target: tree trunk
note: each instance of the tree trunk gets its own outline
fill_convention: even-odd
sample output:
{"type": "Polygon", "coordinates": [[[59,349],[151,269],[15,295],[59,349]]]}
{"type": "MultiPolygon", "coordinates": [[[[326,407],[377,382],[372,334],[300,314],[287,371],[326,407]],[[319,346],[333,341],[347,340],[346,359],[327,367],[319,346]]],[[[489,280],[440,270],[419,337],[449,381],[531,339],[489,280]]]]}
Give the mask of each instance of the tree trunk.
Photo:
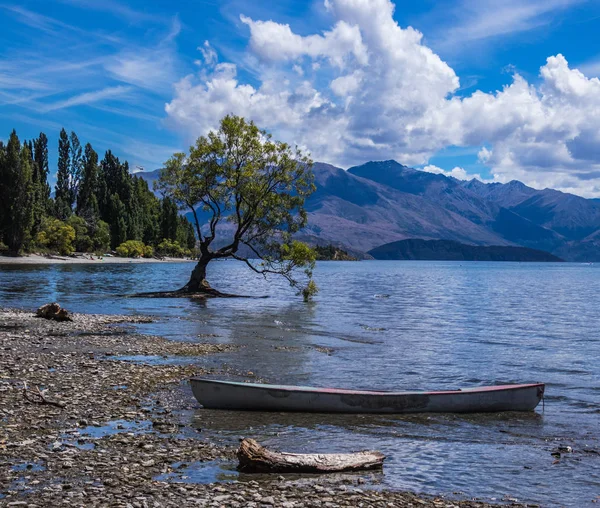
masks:
{"type": "Polygon", "coordinates": [[[271,451],[261,446],[254,439],[244,439],[241,443],[237,453],[239,464],[238,469],[243,472],[296,473],[322,473],[382,469],[385,457],[382,453],[375,451],[364,451],[346,454],[297,454],[271,451]]]}
{"type": "Polygon", "coordinates": [[[202,292],[211,292],[213,291],[210,285],[206,279],[206,269],[211,258],[202,254],[197,264],[192,272],[190,279],[183,289],[184,291],[193,293],[202,292]]]}

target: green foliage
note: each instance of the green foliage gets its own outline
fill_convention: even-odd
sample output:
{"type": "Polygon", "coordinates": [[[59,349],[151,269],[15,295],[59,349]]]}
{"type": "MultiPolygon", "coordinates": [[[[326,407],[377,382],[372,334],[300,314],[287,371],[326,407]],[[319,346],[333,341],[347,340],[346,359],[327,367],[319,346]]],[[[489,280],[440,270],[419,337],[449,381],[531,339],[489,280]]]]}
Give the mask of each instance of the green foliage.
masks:
{"type": "Polygon", "coordinates": [[[147,182],[141,178],[133,176],[133,178],[136,211],[139,225],[139,234],[141,234],[141,239],[144,243],[155,245],[160,241],[160,213],[161,207],[158,199],[149,188],[147,182]]]}
{"type": "MultiPolygon", "coordinates": [[[[187,208],[192,212],[201,254],[198,266],[205,267],[211,259],[230,257],[244,261],[256,273],[283,275],[294,288],[299,285],[297,268],[303,268],[307,277],[315,255],[310,247],[300,248],[300,242],[292,242],[292,235],[305,226],[308,219],[303,202],[314,190],[312,161],[298,149],[292,149],[288,144],[272,140],[271,135],[238,116],[226,116],[221,122],[219,130],[199,138],[194,146],[190,147],[189,154],[177,153],[165,163],[156,187],[165,195],[175,201],[179,208],[187,208]],[[217,249],[210,249],[218,230],[225,221],[231,223],[234,232],[229,242],[217,249]],[[258,265],[248,257],[240,256],[239,251],[243,245],[252,253],[252,257],[261,260],[258,265]]],[[[187,289],[196,290],[204,285],[204,269],[197,269],[192,275],[187,289]]]]}
{"type": "Polygon", "coordinates": [[[302,269],[307,279],[306,285],[301,286],[294,280],[290,282],[291,286],[299,288],[299,293],[303,296],[305,301],[309,300],[319,291],[312,278],[317,256],[316,250],[304,243],[293,239],[292,243],[281,245],[281,258],[286,264],[286,269],[290,271],[297,269],[302,269]]]}
{"type": "Polygon", "coordinates": [[[317,256],[317,260],[331,260],[350,261],[354,261],[358,259],[352,256],[346,251],[336,247],[330,244],[326,246],[316,246],[315,249],[317,256]]]}
{"type": "Polygon", "coordinates": [[[95,220],[99,215],[98,201],[96,194],[98,190],[98,156],[89,143],[85,147],[82,165],[82,169],[81,184],[79,185],[77,197],[77,214],[91,221],[95,220]]]}
{"type": "Polygon", "coordinates": [[[105,221],[99,220],[95,225],[91,232],[92,243],[94,252],[103,252],[107,251],[110,247],[110,227],[105,221]]]}
{"type": "Polygon", "coordinates": [[[160,232],[161,238],[165,239],[176,240],[177,238],[178,220],[179,216],[178,211],[178,206],[174,200],[167,196],[168,197],[163,198],[161,204],[161,223],[160,232]]]}
{"type": "Polygon", "coordinates": [[[72,254],[75,250],[74,242],[76,238],[76,230],[70,225],[58,219],[52,218],[46,218],[42,224],[42,229],[38,234],[36,238],[36,243],[39,246],[64,255],[72,254]]]}
{"type": "Polygon", "coordinates": [[[180,257],[191,256],[192,253],[191,250],[183,247],[176,241],[173,241],[169,239],[163,239],[161,243],[157,247],[157,253],[163,256],[176,257],[180,257]]]}
{"type": "Polygon", "coordinates": [[[73,215],[65,223],[73,228],[76,234],[74,241],[74,247],[77,252],[89,252],[94,250],[92,239],[89,234],[88,226],[85,220],[81,217],[73,215]]]}
{"type": "Polygon", "coordinates": [[[136,240],[157,241],[158,204],[155,197],[151,194],[146,184],[130,174],[127,162],[122,163],[109,150],[102,161],[99,175],[98,202],[101,219],[111,225],[111,239],[113,247],[122,243],[127,240],[136,240]]]}
{"type": "Polygon", "coordinates": [[[50,198],[51,190],[47,180],[49,173],[48,150],[48,137],[43,133],[42,133],[33,141],[33,148],[34,160],[36,164],[37,174],[36,178],[33,180],[40,183],[40,194],[39,199],[40,203],[44,205],[44,210],[47,215],[49,213],[51,206],[51,200],[50,198]]]}
{"type": "Polygon", "coordinates": [[[157,246],[165,237],[178,244],[185,254],[195,246],[196,238],[193,226],[180,215],[176,203],[167,199],[165,204],[150,190],[145,180],[130,174],[127,162],[121,162],[109,149],[101,163],[89,142],[83,149],[76,134],[62,129],[59,135],[57,177],[55,200],[50,197],[48,150],[48,139],[43,132],[35,139],[21,144],[14,131],[6,145],[0,140],[0,240],[13,252],[38,248],[67,252],[74,250],[86,252],[102,252],[133,239],[151,247],[145,250],[146,255],[152,255],[151,248],[157,246]],[[59,228],[59,224],[70,226],[76,234],[69,247],[67,230],[59,228]],[[161,236],[163,227],[170,232],[168,237],[161,236]],[[59,219],[58,223],[47,222],[49,217],[59,219]]]}
{"type": "Polygon", "coordinates": [[[196,238],[193,225],[183,216],[178,216],[178,220],[176,232],[176,242],[185,247],[190,251],[194,249],[196,242],[196,238]]]}
{"type": "Polygon", "coordinates": [[[33,222],[31,232],[33,239],[41,229],[42,220],[47,215],[50,208],[50,188],[47,181],[47,177],[49,172],[47,138],[44,133],[40,133],[39,137],[30,143],[32,169],[33,201],[33,222]]]}
{"type": "Polygon", "coordinates": [[[63,127],[60,133],[59,139],[58,156],[58,162],[57,181],[55,189],[55,209],[56,217],[63,220],[69,217],[71,213],[72,203],[70,186],[69,182],[70,160],[70,143],[67,133],[63,127]]]}
{"type": "Polygon", "coordinates": [[[310,279],[307,284],[306,286],[301,289],[301,293],[305,302],[307,302],[311,300],[317,294],[319,290],[316,283],[315,284],[314,280],[310,279]]]}
{"type": "Polygon", "coordinates": [[[33,166],[31,154],[28,143],[21,144],[14,129],[6,146],[2,145],[0,149],[0,194],[0,237],[8,247],[11,252],[17,253],[27,246],[31,239],[31,229],[33,225],[33,207],[34,203],[33,166]]]}
{"type": "Polygon", "coordinates": [[[69,176],[69,204],[72,209],[77,199],[78,193],[83,171],[84,160],[82,148],[76,133],[72,131],[69,140],[70,157],[69,176]]]}
{"type": "Polygon", "coordinates": [[[116,251],[119,256],[124,257],[138,258],[141,257],[153,257],[153,247],[144,245],[143,242],[135,240],[129,240],[124,242],[116,248],[116,251]]]}

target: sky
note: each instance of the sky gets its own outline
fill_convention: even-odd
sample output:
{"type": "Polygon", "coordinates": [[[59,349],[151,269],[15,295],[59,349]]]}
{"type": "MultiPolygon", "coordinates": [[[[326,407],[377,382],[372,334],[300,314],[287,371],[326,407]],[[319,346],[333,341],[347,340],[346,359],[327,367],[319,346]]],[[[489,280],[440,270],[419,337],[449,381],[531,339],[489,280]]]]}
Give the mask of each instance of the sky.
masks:
{"type": "Polygon", "coordinates": [[[75,131],[83,143],[90,142],[101,156],[108,148],[136,169],[156,170],[175,152],[185,151],[197,137],[217,127],[220,119],[229,112],[249,118],[281,140],[296,144],[311,154],[313,159],[346,168],[372,160],[395,159],[403,164],[464,179],[507,182],[515,178],[537,188],[550,187],[588,197],[600,197],[600,47],[597,43],[600,26],[600,0],[423,0],[419,2],[380,0],[185,0],[175,1],[57,0],[25,0],[0,2],[0,139],[6,139],[14,127],[21,139],[31,139],[43,131],[49,136],[52,172],[55,166],[59,130],[75,131]]]}

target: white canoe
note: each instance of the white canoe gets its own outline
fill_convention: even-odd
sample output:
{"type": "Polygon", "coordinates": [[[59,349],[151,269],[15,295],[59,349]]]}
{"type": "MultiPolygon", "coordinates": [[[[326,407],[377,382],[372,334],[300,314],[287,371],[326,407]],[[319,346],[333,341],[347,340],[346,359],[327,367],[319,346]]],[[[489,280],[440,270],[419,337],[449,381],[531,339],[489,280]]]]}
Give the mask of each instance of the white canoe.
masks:
{"type": "Polygon", "coordinates": [[[513,411],[531,411],[538,405],[543,396],[545,387],[543,383],[480,387],[458,390],[427,392],[422,391],[402,392],[391,392],[333,389],[220,381],[193,377],[190,381],[194,396],[205,408],[235,410],[296,412],[347,413],[413,413],[434,412],[467,413],[513,411]]]}

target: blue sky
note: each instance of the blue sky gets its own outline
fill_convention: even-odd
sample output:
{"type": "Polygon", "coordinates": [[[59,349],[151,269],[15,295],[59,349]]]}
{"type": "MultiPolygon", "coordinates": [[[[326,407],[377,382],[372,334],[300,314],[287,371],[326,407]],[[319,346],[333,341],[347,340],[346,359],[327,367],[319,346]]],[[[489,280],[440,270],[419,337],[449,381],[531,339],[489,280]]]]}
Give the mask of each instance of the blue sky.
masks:
{"type": "Polygon", "coordinates": [[[0,3],[1,56],[0,65],[0,138],[5,139],[14,127],[22,139],[35,137],[41,130],[49,136],[53,162],[60,127],[75,131],[83,142],[90,142],[101,155],[109,148],[132,165],[154,170],[175,151],[185,149],[196,136],[215,126],[221,116],[229,112],[247,115],[285,141],[294,142],[313,153],[315,159],[347,167],[367,160],[393,158],[408,164],[465,178],[477,175],[485,180],[507,181],[515,177],[537,187],[551,186],[589,196],[600,196],[600,151],[595,148],[599,126],[591,113],[600,110],[600,49],[596,41],[600,22],[600,2],[580,0],[479,1],[458,0],[409,2],[382,0],[179,1],[119,2],[112,0],[28,1],[0,3]]]}

